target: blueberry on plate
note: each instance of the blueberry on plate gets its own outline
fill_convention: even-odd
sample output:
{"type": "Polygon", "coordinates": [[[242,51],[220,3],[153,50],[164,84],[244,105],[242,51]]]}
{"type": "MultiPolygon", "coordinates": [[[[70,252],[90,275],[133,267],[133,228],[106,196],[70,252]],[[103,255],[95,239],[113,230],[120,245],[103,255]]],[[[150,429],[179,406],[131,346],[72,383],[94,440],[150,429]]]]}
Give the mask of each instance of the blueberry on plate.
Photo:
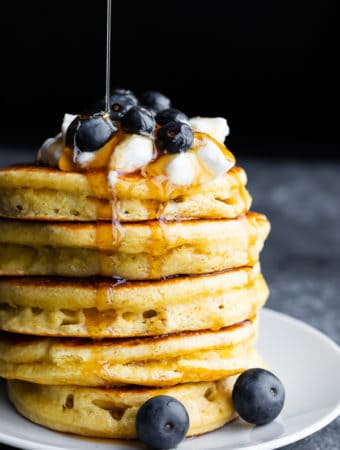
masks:
{"type": "Polygon", "coordinates": [[[275,419],[282,410],[285,398],[285,390],[283,384],[274,374],[267,370],[260,368],[254,368],[244,371],[238,378],[234,386],[232,394],[232,399],[236,410],[242,419],[250,423],[257,425],[264,425],[269,423],[275,419]]]}
{"type": "Polygon", "coordinates": [[[143,107],[139,106],[135,106],[130,108],[126,114],[122,117],[121,122],[122,127],[126,132],[134,134],[147,135],[151,135],[155,128],[156,122],[153,113],[149,110],[143,107]]]}
{"type": "Polygon", "coordinates": [[[164,125],[169,122],[171,121],[175,121],[188,123],[189,119],[187,115],[181,111],[177,109],[173,108],[168,108],[157,113],[156,118],[156,122],[160,125],[164,125]]]}
{"type": "Polygon", "coordinates": [[[142,104],[147,107],[151,109],[156,113],[157,113],[165,109],[169,109],[171,107],[171,103],[170,99],[161,93],[157,91],[150,90],[143,93],[140,98],[142,104]]]}
{"type": "Polygon", "coordinates": [[[157,147],[165,153],[177,153],[184,152],[188,150],[192,147],[194,141],[194,137],[192,129],[189,124],[181,122],[176,121],[172,121],[167,123],[158,130],[157,134],[156,143],[157,147]]]}
{"type": "Polygon", "coordinates": [[[145,402],[138,411],[136,419],[136,429],[139,439],[145,444],[156,449],[168,449],[176,447],[184,438],[189,428],[189,417],[186,409],[182,403],[170,396],[165,395],[161,395],[152,398],[145,402]]]}
{"type": "Polygon", "coordinates": [[[114,135],[117,130],[117,128],[113,123],[110,118],[104,114],[97,113],[85,119],[79,121],[77,127],[75,135],[75,144],[78,149],[83,152],[91,152],[96,150],[100,148],[114,135]]]}

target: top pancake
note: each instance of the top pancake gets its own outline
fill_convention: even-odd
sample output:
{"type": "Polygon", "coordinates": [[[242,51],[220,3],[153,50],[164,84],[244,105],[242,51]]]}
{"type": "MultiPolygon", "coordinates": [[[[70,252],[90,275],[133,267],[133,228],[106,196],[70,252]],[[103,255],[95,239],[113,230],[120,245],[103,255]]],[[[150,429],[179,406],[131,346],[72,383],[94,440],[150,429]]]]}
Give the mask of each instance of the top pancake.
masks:
{"type": "Polygon", "coordinates": [[[108,183],[106,171],[78,172],[64,172],[58,169],[29,165],[21,165],[0,169],[0,217],[57,221],[80,221],[111,220],[114,212],[114,218],[123,222],[149,220],[162,218],[167,220],[205,218],[234,218],[247,212],[251,203],[251,198],[245,187],[247,180],[244,170],[238,167],[233,168],[222,176],[204,184],[184,186],[173,185],[163,176],[147,178],[139,174],[120,175],[113,191],[108,183]]]}

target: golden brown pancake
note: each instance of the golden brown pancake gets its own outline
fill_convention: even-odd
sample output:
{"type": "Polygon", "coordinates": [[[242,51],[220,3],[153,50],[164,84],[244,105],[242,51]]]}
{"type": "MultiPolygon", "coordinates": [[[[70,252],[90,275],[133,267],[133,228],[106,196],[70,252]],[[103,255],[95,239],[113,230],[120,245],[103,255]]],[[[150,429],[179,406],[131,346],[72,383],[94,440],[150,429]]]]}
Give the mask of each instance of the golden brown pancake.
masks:
{"type": "Polygon", "coordinates": [[[8,387],[9,397],[17,410],[24,416],[34,422],[57,431],[68,432],[85,436],[127,439],[137,438],[135,427],[136,414],[143,403],[152,397],[159,395],[170,395],[183,403],[189,414],[190,426],[187,436],[198,435],[219,428],[236,417],[231,398],[232,387],[237,376],[233,376],[226,379],[214,382],[206,382],[183,384],[172,387],[158,388],[140,388],[136,387],[118,388],[102,388],[71,386],[57,386],[41,385],[20,381],[8,381],[8,387]]]}
{"type": "Polygon", "coordinates": [[[260,272],[260,268],[258,264],[254,268],[247,267],[206,275],[176,277],[164,280],[137,282],[125,282],[108,279],[72,279],[23,277],[0,278],[0,329],[12,332],[41,335],[102,338],[107,337],[123,337],[161,334],[204,329],[217,329],[237,323],[255,315],[268,297],[268,288],[260,272]]]}
{"type": "Polygon", "coordinates": [[[100,275],[105,276],[116,276],[132,280],[157,279],[171,275],[208,273],[243,266],[251,266],[257,263],[264,241],[269,232],[270,226],[265,216],[257,213],[250,213],[237,219],[213,220],[201,220],[177,222],[165,222],[153,221],[149,222],[127,223],[119,227],[112,227],[109,222],[89,223],[48,223],[24,221],[13,221],[4,219],[0,221],[0,275],[55,275],[79,277],[100,275]]]}
{"type": "Polygon", "coordinates": [[[113,193],[108,184],[106,171],[88,174],[77,172],[65,172],[53,168],[34,166],[13,166],[0,170],[0,216],[10,218],[62,221],[79,221],[112,220],[112,203],[115,207],[115,218],[125,222],[157,219],[161,218],[169,220],[207,218],[233,218],[246,213],[251,205],[251,198],[245,187],[247,180],[245,172],[240,167],[235,167],[221,177],[201,185],[183,186],[169,184],[164,177],[145,178],[139,174],[120,175],[114,191],[115,200],[113,203],[113,193]]]}
{"type": "Polygon", "coordinates": [[[257,332],[257,320],[251,319],[238,324],[215,331],[207,330],[141,338],[114,339],[97,341],[86,339],[62,339],[43,337],[28,337],[6,333],[0,337],[0,376],[9,379],[17,379],[42,384],[76,384],[86,386],[103,386],[119,384],[135,384],[147,386],[161,386],[182,383],[214,380],[239,372],[245,368],[253,353],[253,347],[257,332]]]}

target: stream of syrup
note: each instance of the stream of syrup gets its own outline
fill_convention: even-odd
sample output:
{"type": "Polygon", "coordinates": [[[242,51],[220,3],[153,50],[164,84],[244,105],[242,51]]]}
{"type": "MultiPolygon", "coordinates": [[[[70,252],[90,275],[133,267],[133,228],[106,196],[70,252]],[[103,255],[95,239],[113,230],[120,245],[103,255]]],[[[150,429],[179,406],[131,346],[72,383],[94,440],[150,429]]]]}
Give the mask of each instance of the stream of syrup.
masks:
{"type": "Polygon", "coordinates": [[[107,0],[107,9],[106,32],[106,79],[105,102],[105,107],[106,113],[110,114],[110,92],[111,70],[111,27],[112,7],[111,0],[107,0]]]}
{"type": "MultiPolygon", "coordinates": [[[[115,187],[110,185],[108,179],[108,164],[105,164],[102,169],[92,170],[88,170],[86,174],[96,202],[96,245],[98,257],[98,276],[107,273],[107,269],[105,266],[106,257],[115,251],[123,234],[119,219],[119,204],[116,196],[115,187]],[[108,197],[111,205],[111,227],[107,227],[103,219],[105,216],[106,202],[102,200],[108,197]]],[[[105,101],[105,113],[110,115],[111,58],[111,34],[112,0],[107,0],[106,21],[106,58],[105,101]]],[[[115,274],[112,274],[112,283],[106,283],[104,289],[100,284],[96,284],[96,306],[99,311],[112,308],[114,301],[114,288],[117,283],[114,279],[115,274]]],[[[95,337],[99,324],[94,324],[88,323],[90,336],[95,337]]],[[[119,284],[125,281],[123,279],[119,284]]]]}

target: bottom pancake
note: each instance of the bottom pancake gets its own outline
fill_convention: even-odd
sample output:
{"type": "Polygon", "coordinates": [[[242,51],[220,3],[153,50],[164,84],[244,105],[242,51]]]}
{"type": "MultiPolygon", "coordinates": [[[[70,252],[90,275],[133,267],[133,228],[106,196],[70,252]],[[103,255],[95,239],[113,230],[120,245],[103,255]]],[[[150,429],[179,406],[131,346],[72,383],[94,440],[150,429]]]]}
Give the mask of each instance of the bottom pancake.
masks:
{"type": "MultiPolygon", "coordinates": [[[[160,395],[169,395],[182,402],[189,414],[190,424],[187,436],[202,434],[219,428],[236,417],[236,413],[231,399],[233,386],[239,374],[237,374],[216,381],[180,384],[172,387],[146,387],[130,386],[110,388],[87,387],[71,385],[59,386],[43,385],[17,380],[8,381],[8,393],[11,401],[20,414],[34,422],[57,431],[73,433],[84,436],[126,439],[137,438],[135,424],[138,409],[150,398],[160,395]]],[[[247,368],[256,367],[266,367],[265,363],[258,353],[254,352],[252,359],[248,361],[247,368]]]]}
{"type": "Polygon", "coordinates": [[[188,411],[190,422],[188,436],[202,434],[218,428],[235,418],[236,414],[231,399],[232,386],[237,376],[233,376],[214,382],[203,382],[178,385],[174,387],[158,388],[142,388],[131,387],[110,389],[72,386],[59,386],[41,385],[19,381],[8,381],[8,391],[10,399],[19,413],[34,422],[54,430],[72,433],[84,436],[129,439],[136,438],[135,422],[137,413],[142,404],[150,398],[159,395],[169,395],[182,402],[188,411]]]}

